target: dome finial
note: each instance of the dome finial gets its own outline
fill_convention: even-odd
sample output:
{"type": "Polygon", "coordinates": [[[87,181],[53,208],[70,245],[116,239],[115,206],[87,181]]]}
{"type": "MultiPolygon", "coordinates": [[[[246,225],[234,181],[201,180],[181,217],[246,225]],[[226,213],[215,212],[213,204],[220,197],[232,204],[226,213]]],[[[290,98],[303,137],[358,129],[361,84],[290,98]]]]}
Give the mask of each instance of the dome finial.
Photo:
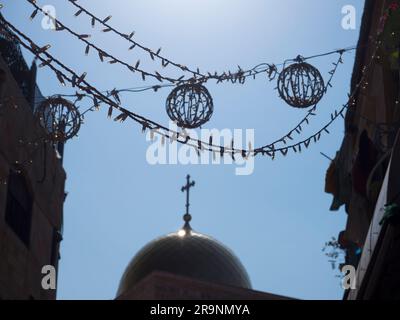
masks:
{"type": "Polygon", "coordinates": [[[189,198],[189,194],[190,188],[195,186],[195,181],[190,182],[190,175],[187,175],[186,179],[187,181],[185,186],[182,186],[181,191],[184,192],[186,191],[186,212],[183,218],[185,222],[183,229],[187,230],[191,230],[191,227],[189,223],[190,222],[192,218],[189,212],[189,205],[190,207],[189,198]]]}

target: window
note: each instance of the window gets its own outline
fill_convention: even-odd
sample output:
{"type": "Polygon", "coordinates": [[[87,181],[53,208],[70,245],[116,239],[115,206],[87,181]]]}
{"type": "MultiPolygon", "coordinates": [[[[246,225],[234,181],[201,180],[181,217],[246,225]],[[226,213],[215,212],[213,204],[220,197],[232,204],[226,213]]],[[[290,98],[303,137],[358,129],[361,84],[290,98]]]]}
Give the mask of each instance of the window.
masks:
{"type": "Polygon", "coordinates": [[[31,223],[32,217],[32,198],[27,186],[25,178],[23,175],[11,172],[8,181],[8,189],[6,210],[5,219],[7,223],[24,244],[28,247],[30,240],[31,223]]]}

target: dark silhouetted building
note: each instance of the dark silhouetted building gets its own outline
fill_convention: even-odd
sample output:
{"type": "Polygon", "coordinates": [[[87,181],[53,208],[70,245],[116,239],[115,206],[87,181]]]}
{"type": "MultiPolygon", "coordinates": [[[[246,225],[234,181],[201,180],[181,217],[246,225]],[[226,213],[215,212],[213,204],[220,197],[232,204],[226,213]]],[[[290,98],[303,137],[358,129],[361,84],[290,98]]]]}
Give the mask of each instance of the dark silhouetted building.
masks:
{"type": "Polygon", "coordinates": [[[400,145],[399,134],[400,122],[399,67],[400,27],[400,2],[391,0],[366,0],[352,80],[351,91],[355,91],[359,82],[360,86],[354,101],[345,118],[345,135],[341,147],[326,174],[326,191],[334,195],[331,210],[337,210],[343,205],[348,216],[346,227],[339,235],[339,244],[346,253],[345,264],[357,267],[356,280],[356,289],[345,292],[345,299],[400,299],[400,227],[399,223],[400,187],[400,145]],[[377,45],[378,50],[374,56],[377,45]],[[364,73],[366,78],[362,81],[364,73]],[[371,67],[366,67],[372,62],[371,67]]]}
{"type": "Polygon", "coordinates": [[[34,116],[34,107],[44,99],[36,83],[36,66],[34,62],[30,69],[25,62],[18,45],[2,33],[0,37],[0,299],[56,299],[56,290],[42,290],[42,268],[46,265],[52,265],[57,269],[59,257],[59,244],[61,240],[64,193],[65,173],[53,145],[42,138],[47,135],[34,116]]]}

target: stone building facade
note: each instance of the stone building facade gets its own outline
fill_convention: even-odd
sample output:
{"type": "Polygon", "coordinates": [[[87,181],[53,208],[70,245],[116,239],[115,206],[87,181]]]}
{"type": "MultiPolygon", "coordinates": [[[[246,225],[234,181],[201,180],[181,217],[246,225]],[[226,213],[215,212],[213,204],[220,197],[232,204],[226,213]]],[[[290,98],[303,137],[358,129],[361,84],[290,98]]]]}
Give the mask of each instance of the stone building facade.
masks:
{"type": "Polygon", "coordinates": [[[158,271],[154,271],[146,277],[130,290],[116,298],[118,300],[293,300],[293,298],[283,296],[244,288],[223,285],[199,280],[194,278],[186,277],[170,273],[158,271]]]}
{"type": "Polygon", "coordinates": [[[399,213],[397,207],[400,203],[399,195],[400,189],[399,177],[400,173],[400,142],[399,138],[400,118],[399,46],[400,42],[400,0],[366,0],[351,86],[351,92],[355,91],[360,83],[355,99],[345,118],[345,135],[341,147],[326,174],[326,192],[333,194],[331,210],[336,211],[343,205],[348,216],[346,227],[338,236],[338,241],[341,247],[347,253],[344,264],[356,266],[356,288],[345,293],[345,299],[400,299],[400,230],[395,218],[399,213]]]}
{"type": "Polygon", "coordinates": [[[17,45],[0,36],[0,226],[0,299],[56,299],[56,290],[44,290],[42,286],[42,268],[46,265],[52,265],[57,269],[59,257],[59,244],[62,237],[63,205],[65,197],[64,188],[66,176],[59,157],[52,144],[44,140],[46,133],[34,116],[35,105],[42,99],[36,83],[36,68],[35,64],[28,68],[17,45]]]}

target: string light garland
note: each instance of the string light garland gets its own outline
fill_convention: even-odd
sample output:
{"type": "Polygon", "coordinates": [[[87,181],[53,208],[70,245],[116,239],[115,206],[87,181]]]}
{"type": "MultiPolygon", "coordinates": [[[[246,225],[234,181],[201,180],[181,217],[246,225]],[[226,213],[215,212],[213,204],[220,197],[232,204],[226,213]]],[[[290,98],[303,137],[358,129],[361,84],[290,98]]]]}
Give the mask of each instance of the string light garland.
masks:
{"type": "MultiPolygon", "coordinates": [[[[135,32],[131,32],[130,34],[124,33],[111,26],[109,22],[112,15],[108,15],[105,19],[101,19],[75,0],[66,0],[76,7],[78,11],[74,15],[79,16],[83,13],[90,17],[92,27],[95,27],[96,22],[102,25],[103,29],[102,32],[112,32],[130,43],[129,51],[135,48],[138,48],[148,53],[151,59],[154,60],[155,58],[160,60],[163,68],[169,65],[174,66],[183,71],[191,73],[192,77],[186,81],[193,82],[193,81],[201,83],[207,82],[208,80],[213,79],[218,83],[226,81],[244,83],[247,78],[254,78],[261,73],[266,73],[267,78],[271,81],[274,80],[278,73],[277,65],[272,63],[262,63],[248,70],[243,70],[239,65],[237,70],[224,72],[220,74],[216,72],[209,72],[201,73],[199,68],[191,69],[185,65],[175,62],[161,54],[161,49],[155,51],[141,44],[134,39],[135,32]]],[[[340,52],[338,49],[330,52],[316,55],[304,58],[306,60],[340,52]]],[[[343,51],[351,51],[356,49],[356,47],[349,47],[351,48],[341,49],[343,51]]]]}
{"type": "MultiPolygon", "coordinates": [[[[163,76],[156,70],[154,73],[139,69],[140,63],[139,59],[134,66],[117,58],[87,40],[91,36],[88,34],[79,34],[68,27],[60,21],[39,7],[36,0],[25,0],[35,7],[35,11],[30,15],[34,17],[40,12],[49,17],[55,22],[57,31],[65,30],[85,44],[85,54],[89,53],[90,49],[97,51],[100,59],[103,62],[105,58],[109,58],[111,64],[119,64],[128,68],[132,72],[137,72],[141,74],[142,80],[146,80],[147,77],[152,77],[161,82],[167,81],[176,85],[181,85],[187,83],[205,83],[211,79],[216,80],[216,83],[221,83],[225,81],[229,81],[233,83],[237,83],[244,84],[247,78],[251,78],[255,79],[258,74],[265,73],[268,80],[271,81],[279,74],[277,66],[285,64],[263,63],[259,64],[251,69],[245,70],[239,66],[237,71],[227,71],[220,74],[211,72],[201,73],[197,68],[197,71],[193,71],[181,64],[175,63],[171,60],[161,56],[160,53],[161,50],[154,51],[132,40],[133,35],[124,34],[112,27],[107,23],[111,18],[109,15],[106,19],[98,18],[73,0],[67,0],[76,6],[78,10],[74,16],[78,16],[83,12],[92,18],[92,26],[94,21],[100,23],[106,28],[102,30],[106,32],[112,31],[128,41],[132,41],[132,46],[140,48],[148,52],[153,61],[156,57],[164,61],[163,67],[169,64],[179,67],[182,71],[186,71],[192,73],[191,77],[185,79],[185,76],[174,78],[163,76]]],[[[306,60],[333,54],[343,51],[344,52],[353,51],[357,47],[349,47],[303,58],[306,60]]],[[[285,61],[295,61],[295,59],[288,59],[285,61]]]]}
{"type": "MultiPolygon", "coordinates": [[[[244,158],[260,154],[269,156],[274,159],[278,151],[285,155],[291,150],[298,152],[302,151],[302,146],[307,149],[313,139],[316,143],[323,133],[329,133],[328,128],[339,116],[343,116],[344,110],[348,108],[349,104],[346,104],[340,109],[331,114],[331,119],[324,127],[314,134],[306,139],[300,142],[280,148],[276,148],[270,145],[264,147],[253,149],[251,145],[246,149],[238,149],[234,147],[233,140],[230,147],[219,146],[212,143],[212,136],[208,143],[200,140],[191,138],[185,131],[181,132],[177,132],[160,125],[153,121],[130,111],[122,107],[102,94],[100,91],[93,87],[82,77],[78,77],[76,73],[56,59],[47,52],[48,46],[42,47],[37,46],[33,41],[17,29],[3,18],[1,21],[3,25],[13,30],[18,36],[12,35],[22,46],[33,53],[41,62],[51,61],[45,65],[55,72],[61,84],[66,85],[66,81],[76,86],[88,94],[92,96],[94,100],[99,100],[109,106],[108,116],[112,117],[112,111],[115,109],[122,113],[113,120],[120,121],[124,121],[129,118],[141,124],[144,132],[147,128],[154,133],[182,144],[186,144],[194,148],[199,152],[205,150],[215,153],[220,153],[221,155],[228,154],[234,158],[236,154],[241,154],[244,158]],[[54,66],[55,63],[73,76],[68,76],[54,66]],[[28,45],[24,41],[29,43],[28,45]]],[[[356,91],[358,90],[364,78],[364,76],[356,87],[356,91]]],[[[351,99],[355,91],[350,97],[351,99]]]]}
{"type": "MultiPolygon", "coordinates": [[[[87,93],[78,93],[68,96],[75,96],[79,102],[84,97],[91,97],[94,103],[93,107],[88,109],[82,113],[82,118],[86,112],[98,109],[99,105],[98,100],[110,106],[109,113],[113,107],[123,112],[114,119],[124,121],[127,117],[141,124],[143,130],[149,129],[165,138],[189,145],[196,149],[198,153],[204,150],[211,151],[215,155],[219,149],[221,156],[225,154],[231,154],[232,158],[235,159],[235,154],[241,154],[245,159],[249,156],[255,156],[259,154],[266,155],[273,159],[279,154],[286,156],[289,151],[297,152],[301,152],[303,148],[308,148],[312,141],[317,142],[324,133],[329,133],[328,127],[340,116],[344,117],[344,112],[348,109],[355,106],[355,96],[362,90],[366,90],[369,83],[365,81],[367,73],[376,57],[378,60],[377,52],[381,45],[381,41],[375,41],[376,47],[369,64],[362,69],[362,75],[354,90],[349,96],[348,102],[331,114],[331,120],[317,132],[302,141],[287,146],[285,139],[281,139],[270,145],[253,149],[251,145],[246,149],[235,149],[232,141],[231,148],[212,145],[212,136],[208,143],[185,136],[185,130],[181,133],[169,130],[148,119],[144,118],[116,105],[116,103],[109,99],[113,91],[117,93],[124,92],[140,92],[148,90],[152,90],[156,91],[165,86],[174,86],[172,85],[148,86],[148,87],[125,89],[107,91],[107,98],[96,89],[92,87],[84,80],[85,75],[79,76],[50,55],[47,51],[51,46],[39,47],[13,26],[3,19],[0,19],[0,24],[3,28],[0,32],[6,34],[6,38],[18,42],[26,49],[35,55],[42,62],[41,67],[47,66],[54,72],[62,85],[66,85],[65,80],[87,93]],[[65,70],[73,74],[70,78],[52,65],[56,63],[65,70]],[[12,29],[29,43],[28,45],[15,35],[8,32],[7,26],[12,29]],[[275,144],[282,141],[286,147],[275,148],[275,144]],[[42,58],[40,55],[45,55],[47,59],[42,58]],[[184,141],[179,139],[184,137],[184,141]]],[[[41,137],[36,141],[32,142],[27,142],[27,145],[35,147],[33,151],[25,161],[15,161],[16,172],[21,172],[20,168],[25,164],[32,164],[32,155],[38,150],[40,145],[37,141],[41,140],[45,143],[51,142],[45,137],[41,137]]],[[[300,134],[302,122],[308,123],[308,117],[314,115],[315,105],[307,114],[295,131],[300,134]]],[[[338,50],[323,55],[346,52],[347,50],[338,50]]],[[[11,99],[12,107],[17,108],[14,99],[11,99]]],[[[398,5],[389,8],[393,11],[398,9],[398,5]]],[[[365,119],[371,124],[380,125],[368,119],[365,119]]],[[[0,179],[0,183],[6,184],[7,180],[0,179]]],[[[19,143],[24,143],[21,139],[19,143]]]]}
{"type": "Polygon", "coordinates": [[[92,27],[95,27],[96,22],[101,24],[104,27],[103,32],[112,32],[131,43],[130,44],[129,50],[133,50],[134,48],[138,48],[148,53],[152,60],[159,59],[161,62],[162,67],[167,67],[169,64],[176,67],[183,71],[186,71],[190,73],[195,77],[204,77],[203,73],[200,73],[199,69],[195,70],[190,70],[187,66],[173,62],[173,61],[161,55],[161,48],[155,51],[141,44],[133,39],[135,32],[127,33],[123,33],[119,31],[108,23],[111,18],[111,14],[104,19],[101,19],[93,14],[87,9],[81,5],[77,3],[77,0],[66,0],[77,8],[78,10],[75,14],[76,18],[77,17],[84,13],[91,18],[91,23],[92,27]]]}
{"type": "MultiPolygon", "coordinates": [[[[296,125],[293,129],[290,130],[287,134],[276,140],[272,143],[263,148],[272,148],[276,144],[281,143],[285,143],[289,140],[293,140],[293,134],[300,134],[302,131],[304,126],[309,124],[311,117],[317,116],[316,115],[317,104],[307,112],[307,113],[296,125]]],[[[150,90],[156,91],[163,87],[170,87],[174,85],[162,85],[160,86],[156,86],[142,87],[123,89],[114,89],[101,92],[106,93],[108,97],[113,97],[117,96],[120,102],[120,94],[127,92],[140,92],[150,90]]],[[[333,69],[329,71],[330,77],[326,85],[325,92],[330,87],[334,76],[337,70],[339,65],[343,63],[342,57],[343,53],[339,53],[339,56],[336,62],[333,63],[333,69]]],[[[84,97],[90,97],[90,95],[83,93],[78,93],[74,94],[70,94],[58,95],[64,97],[76,97],[77,101],[80,101],[84,97]]],[[[176,121],[175,119],[172,120],[176,121]]]]}
{"type": "MultiPolygon", "coordinates": [[[[212,98],[206,99],[207,103],[203,106],[202,102],[196,103],[194,107],[188,106],[193,99],[185,103],[181,106],[173,105],[174,100],[173,98],[177,93],[182,92],[182,85],[184,76],[174,79],[162,76],[159,72],[155,71],[155,75],[139,69],[140,60],[133,66],[115,57],[87,40],[90,36],[87,34],[79,34],[71,29],[42,9],[36,4],[36,0],[27,0],[35,9],[31,16],[31,20],[35,17],[39,11],[50,18],[55,22],[57,30],[65,30],[86,44],[85,54],[89,53],[90,48],[97,50],[101,61],[104,61],[103,57],[108,57],[112,59],[110,63],[117,63],[126,67],[132,72],[140,72],[144,81],[147,75],[153,76],[159,81],[167,80],[174,84],[178,83],[180,89],[172,91],[167,102],[167,113],[171,119],[175,120],[181,128],[195,128],[200,126],[209,120],[213,109],[212,98]],[[196,111],[200,109],[200,114],[196,111]],[[193,117],[193,119],[188,118],[193,117]]],[[[300,83],[294,80],[290,82],[292,88],[291,92],[294,96],[295,100],[291,99],[285,77],[280,76],[278,82],[278,89],[281,97],[291,105],[299,107],[310,106],[320,100],[316,99],[315,90],[323,87],[323,82],[315,81],[305,87],[304,82],[300,89],[300,83]],[[312,90],[311,97],[307,97],[309,88],[312,90]],[[298,95],[302,95],[303,104],[299,98],[298,95]],[[293,87],[293,83],[297,83],[297,87],[293,87]],[[311,98],[307,100],[303,99],[311,98]]],[[[239,70],[235,75],[230,72],[225,73],[218,77],[217,83],[229,79],[233,82],[239,81],[241,83],[245,82],[246,77],[267,71],[270,82],[273,80],[278,72],[276,66],[272,64],[261,64],[249,71],[243,71],[239,66],[239,70]],[[266,65],[268,69],[262,70],[263,65],[266,65]]],[[[208,80],[203,77],[197,80],[195,77],[189,80],[187,88],[192,88],[192,84],[200,84],[208,80]]],[[[113,96],[119,105],[120,101],[117,91],[113,91],[113,96]]],[[[79,81],[87,75],[84,73],[73,81],[73,88],[75,85],[75,80],[79,81]]],[[[310,66],[304,62],[307,58],[303,58],[302,64],[297,63],[296,66],[310,66]]],[[[201,90],[207,94],[202,96],[207,97],[208,92],[204,87],[200,87],[206,90],[201,90]]],[[[43,66],[52,61],[48,60],[40,64],[43,66]]],[[[284,68],[283,74],[287,75],[286,71],[293,68],[284,68]]],[[[201,95],[194,94],[189,97],[201,97],[201,95]]],[[[335,52],[343,53],[346,49],[342,49],[335,52]]],[[[106,18],[101,22],[106,23],[110,18],[106,18]]],[[[309,74],[302,76],[303,81],[306,75],[309,79],[309,74]]],[[[333,52],[320,55],[319,56],[331,54],[333,52]]],[[[208,77],[214,77],[210,73],[208,77]]],[[[319,75],[318,71],[313,73],[319,75]]],[[[298,78],[300,73],[296,73],[298,78]]],[[[49,48],[41,48],[45,50],[49,48]]]]}
{"type": "MultiPolygon", "coordinates": [[[[109,113],[115,108],[123,112],[114,119],[123,121],[128,117],[142,124],[144,130],[149,129],[165,137],[170,138],[169,134],[174,133],[163,126],[155,126],[158,124],[143,117],[127,110],[121,107],[102,95],[98,90],[91,86],[84,80],[85,74],[81,76],[77,76],[77,74],[50,55],[47,51],[49,46],[40,47],[35,44],[27,37],[6,21],[2,21],[7,27],[7,25],[21,36],[29,43],[29,46],[16,36],[13,37],[22,44],[22,46],[32,52],[46,66],[53,70],[56,74],[61,84],[65,85],[65,81],[69,82],[74,86],[78,87],[89,94],[92,95],[93,99],[100,98],[102,102],[106,103],[110,106],[109,113]],[[72,74],[72,78],[69,77],[60,70],[53,66],[53,62],[68,72],[72,74]],[[45,55],[47,60],[40,56],[45,55]],[[158,131],[163,129],[163,132],[158,131]]],[[[376,53],[381,43],[382,42],[378,41],[373,55],[369,64],[363,68],[363,74],[360,79],[353,92],[349,96],[349,101],[340,108],[331,114],[331,120],[321,129],[313,135],[304,140],[292,145],[281,148],[272,148],[267,151],[265,147],[254,149],[251,148],[242,150],[235,149],[233,142],[231,149],[220,146],[220,150],[221,156],[227,153],[231,153],[233,159],[236,153],[242,153],[243,157],[260,154],[267,155],[274,159],[276,153],[281,152],[284,156],[292,149],[296,152],[300,152],[303,144],[307,149],[312,140],[318,141],[324,132],[329,133],[328,128],[339,116],[343,117],[343,112],[350,107],[354,105],[350,103],[359,90],[367,88],[368,82],[364,82],[367,69],[368,71],[376,56],[376,53]]],[[[189,144],[190,140],[198,142],[198,146],[190,145],[202,151],[202,141],[192,139],[186,135],[185,141],[179,141],[180,133],[176,132],[171,138],[172,141],[177,141],[181,143],[189,144]]],[[[209,145],[206,149],[215,153],[212,143],[211,137],[209,145]]]]}
{"type": "MultiPolygon", "coordinates": [[[[208,121],[211,116],[213,108],[211,96],[205,100],[207,101],[203,108],[203,103],[195,103],[194,107],[188,106],[193,99],[180,106],[174,105],[175,100],[173,98],[178,92],[185,92],[181,90],[184,82],[188,84],[187,88],[192,88],[192,84],[201,84],[208,80],[204,76],[200,79],[192,78],[187,82],[183,80],[184,76],[177,79],[168,78],[162,76],[156,70],[155,74],[147,73],[143,70],[139,69],[139,61],[133,66],[116,58],[88,41],[89,35],[85,34],[81,35],[75,32],[51,16],[37,5],[35,0],[26,0],[36,8],[30,18],[35,17],[39,11],[45,15],[51,17],[57,26],[56,30],[65,30],[86,44],[85,54],[88,54],[90,48],[97,50],[102,62],[104,56],[112,58],[111,63],[118,63],[126,67],[133,72],[137,71],[141,72],[143,81],[147,75],[152,75],[159,81],[167,80],[175,85],[177,82],[180,88],[171,92],[167,101],[167,113],[171,119],[175,120],[181,128],[196,128],[208,121]],[[200,113],[196,112],[200,109],[200,113]]],[[[318,102],[322,95],[316,99],[315,90],[320,89],[324,86],[323,81],[309,81],[307,86],[303,84],[300,89],[300,83],[289,77],[292,90],[291,91],[295,99],[290,99],[290,95],[285,75],[289,69],[292,70],[295,68],[287,67],[280,75],[278,81],[278,89],[281,97],[292,106],[302,107],[309,106],[318,102]],[[310,97],[307,97],[309,88],[312,92],[310,97]],[[303,100],[298,99],[300,94],[303,100]],[[292,84],[296,83],[296,87],[292,84]]],[[[234,74],[230,72],[218,76],[209,74],[207,78],[218,78],[217,83],[227,80],[234,82],[244,83],[247,77],[256,75],[261,72],[266,72],[270,81],[272,81],[278,73],[277,68],[274,64],[261,64],[250,70],[244,72],[239,66],[239,71],[234,74]]],[[[341,49],[335,51],[306,58],[302,58],[302,62],[298,64],[298,58],[294,60],[297,66],[310,66],[303,61],[314,57],[327,55],[335,53],[343,54],[346,49],[341,49]]],[[[119,105],[120,101],[117,91],[113,91],[113,96],[119,105]]],[[[292,71],[291,75],[298,78],[303,72],[297,72],[294,76],[292,71]]],[[[203,97],[207,97],[208,92],[204,87],[199,87],[205,89],[203,97]]],[[[201,97],[201,95],[194,94],[189,97],[201,97]]],[[[305,73],[300,80],[304,80],[305,76],[311,76],[305,73]]],[[[318,76],[322,79],[318,71],[313,69],[318,76]]],[[[42,66],[50,62],[49,60],[41,64],[42,66]]],[[[86,76],[86,72],[77,79],[86,76]]],[[[110,19],[106,19],[101,21],[105,23],[110,19]]],[[[302,130],[296,126],[295,131],[302,130]]],[[[352,47],[346,50],[352,50],[352,47]]],[[[299,68],[303,70],[306,68],[299,68]]]]}
{"type": "MultiPolygon", "coordinates": [[[[42,146],[46,148],[47,143],[51,142],[47,140],[42,137],[40,138],[35,140],[35,141],[25,143],[32,147],[33,145],[33,149],[28,153],[28,155],[25,160],[22,161],[18,160],[14,161],[10,168],[12,170],[17,174],[21,174],[23,169],[25,169],[29,165],[33,165],[33,159],[42,146]]],[[[0,184],[6,185],[8,181],[8,175],[4,177],[0,177],[0,184]]],[[[20,141],[21,145],[24,141],[20,141]]],[[[42,182],[44,181],[39,181],[42,182]]]]}
{"type": "MultiPolygon", "coordinates": [[[[192,129],[201,126],[209,120],[213,112],[213,105],[212,98],[207,89],[199,84],[187,84],[176,87],[167,98],[166,106],[168,115],[179,127],[192,129]],[[178,101],[178,106],[176,105],[178,101]]],[[[113,97],[116,102],[120,103],[120,94],[126,92],[141,92],[149,90],[157,91],[162,88],[167,87],[173,87],[173,85],[154,85],[156,86],[141,87],[126,89],[114,89],[106,91],[107,95],[113,97]]],[[[309,124],[309,117],[314,116],[317,105],[317,102],[314,106],[298,124],[283,137],[274,142],[274,144],[285,140],[286,138],[292,140],[292,136],[293,132],[300,134],[304,123],[309,124]]],[[[334,68],[329,71],[330,77],[323,91],[327,92],[328,88],[332,86],[331,83],[339,65],[343,63],[342,57],[344,53],[343,51],[338,51],[339,56],[337,62],[333,63],[334,68]]],[[[87,94],[77,93],[70,95],[58,95],[64,97],[77,97],[77,100],[81,100],[87,94]]]]}
{"type": "MultiPolygon", "coordinates": [[[[262,73],[266,73],[269,80],[273,80],[277,73],[277,68],[274,64],[262,63],[249,70],[243,70],[239,65],[237,71],[233,72],[230,71],[219,74],[217,72],[211,73],[212,72],[201,73],[199,67],[194,70],[189,68],[185,65],[177,63],[166,57],[161,54],[161,48],[155,51],[141,44],[133,39],[135,32],[128,34],[122,32],[113,27],[108,23],[111,18],[111,14],[104,19],[101,19],[92,13],[88,9],[77,3],[77,0],[66,0],[75,6],[78,10],[75,14],[76,17],[84,13],[90,17],[92,27],[94,27],[96,22],[100,23],[104,27],[103,32],[112,32],[130,43],[129,51],[138,48],[146,52],[152,60],[159,59],[163,68],[171,65],[183,71],[191,74],[191,78],[186,80],[185,82],[193,82],[204,83],[211,79],[215,79],[218,83],[226,81],[244,83],[247,77],[254,77],[258,74],[262,73]]],[[[185,81],[178,81],[181,83],[185,81]]]]}
{"type": "MultiPolygon", "coordinates": [[[[168,108],[167,108],[170,118],[177,121],[178,125],[184,128],[193,128],[197,127],[201,125],[209,119],[210,113],[206,112],[205,117],[205,121],[196,121],[191,124],[189,119],[187,122],[181,120],[182,117],[179,117],[179,111],[171,107],[170,103],[168,108]]],[[[337,50],[323,54],[312,56],[313,57],[304,58],[304,60],[315,57],[333,54],[334,53],[339,53],[341,55],[348,50],[353,50],[353,48],[348,48],[350,49],[345,49],[337,50]]],[[[48,12],[43,12],[43,11],[40,7],[36,5],[36,1],[26,0],[35,6],[35,10],[32,16],[36,16],[37,12],[42,11],[46,16],[48,12]]],[[[120,102],[119,95],[118,91],[114,89],[112,92],[115,99],[119,104],[120,102]]],[[[273,71],[267,73],[271,80],[275,77],[277,71],[275,66],[273,71]]],[[[267,64],[260,64],[254,68],[255,72],[261,72],[259,68],[266,65],[271,69],[271,65],[267,64]]],[[[289,132],[288,139],[292,138],[290,134],[294,131],[301,131],[301,122],[300,126],[296,126],[294,129],[289,132]]],[[[66,29],[65,25],[59,23],[61,22],[55,21],[61,25],[61,29],[66,29]]],[[[79,78],[77,76],[78,82],[81,77],[85,77],[87,73],[83,73],[79,78]]],[[[170,97],[173,97],[177,90],[173,90],[170,95],[170,97]]],[[[76,33],[71,30],[67,28],[69,32],[79,37],[76,33]]],[[[151,86],[156,92],[159,87],[155,86],[151,86]]],[[[245,76],[242,71],[240,77],[245,76]]],[[[212,108],[206,108],[208,110],[212,112],[212,108]]],[[[41,65],[42,66],[50,61],[49,60],[41,65]]],[[[171,101],[173,99],[168,99],[167,103],[171,101]]],[[[205,115],[201,115],[202,118],[205,115]]],[[[88,42],[83,39],[86,43],[88,42]]],[[[286,138],[285,136],[281,138],[286,138]]],[[[72,84],[75,86],[75,83],[72,84]]],[[[207,99],[211,101],[213,100],[207,99]]],[[[225,77],[225,75],[222,76],[225,77]]]]}
{"type": "Polygon", "coordinates": [[[109,62],[111,64],[118,64],[126,67],[129,71],[133,73],[138,72],[141,76],[142,80],[145,81],[147,77],[151,77],[156,79],[160,82],[167,81],[171,83],[175,83],[178,82],[184,78],[184,76],[175,79],[168,77],[162,75],[156,71],[153,73],[144,71],[140,67],[140,60],[137,61],[135,65],[132,65],[124,61],[123,61],[102,49],[97,46],[88,40],[91,36],[88,34],[79,34],[68,27],[59,20],[52,16],[47,12],[37,5],[36,0],[25,0],[29,3],[36,9],[34,11],[31,15],[31,19],[37,15],[37,12],[40,12],[46,16],[52,19],[56,25],[56,31],[65,31],[67,32],[85,44],[85,55],[89,54],[90,49],[96,51],[98,55],[101,62],[105,62],[105,59],[110,59],[109,62]]]}
{"type": "MultiPolygon", "coordinates": [[[[166,81],[179,85],[186,83],[204,83],[211,79],[215,79],[219,83],[230,80],[233,83],[239,83],[243,84],[247,78],[251,77],[255,78],[255,76],[261,73],[266,73],[270,81],[274,79],[277,73],[277,68],[274,64],[262,63],[249,70],[244,71],[239,65],[237,72],[225,72],[219,75],[216,71],[213,75],[210,71],[206,75],[202,75],[199,72],[194,76],[188,79],[184,79],[184,75],[178,78],[174,78],[163,76],[156,70],[154,73],[145,71],[139,68],[140,64],[140,60],[138,60],[134,66],[117,58],[111,54],[95,45],[88,40],[87,39],[91,36],[88,34],[79,34],[48,13],[38,6],[36,0],[27,0],[35,9],[30,16],[32,20],[37,15],[38,11],[52,19],[56,25],[56,30],[59,31],[65,30],[79,40],[85,44],[85,55],[88,55],[91,49],[96,51],[101,61],[104,62],[106,58],[110,59],[109,64],[119,64],[125,67],[130,71],[140,73],[143,81],[145,81],[147,77],[152,77],[161,82],[166,81]]],[[[157,53],[147,49],[153,60],[157,53]]],[[[188,67],[182,67],[183,71],[188,71],[188,67]]]]}
{"type": "MultiPolygon", "coordinates": [[[[286,135],[281,138],[276,140],[268,145],[265,145],[257,149],[260,150],[274,150],[279,142],[280,143],[287,144],[287,141],[293,141],[293,135],[296,134],[300,135],[302,132],[305,125],[309,125],[311,118],[317,116],[316,111],[318,107],[318,102],[313,107],[308,110],[306,114],[297,125],[286,134],[286,135]]],[[[336,62],[332,63],[333,67],[328,73],[330,75],[328,80],[325,86],[325,92],[327,92],[328,88],[332,87],[332,82],[335,75],[339,66],[343,63],[343,52],[338,52],[339,56],[336,62]]]]}
{"type": "MultiPolygon", "coordinates": [[[[20,174],[22,169],[28,165],[33,165],[33,158],[35,154],[41,147],[43,145],[46,150],[47,144],[51,143],[58,157],[59,157],[58,151],[55,147],[57,143],[62,142],[62,143],[66,142],[59,139],[54,139],[51,134],[50,136],[46,130],[45,133],[40,135],[32,141],[20,139],[18,140],[18,144],[29,148],[33,148],[27,155],[23,160],[19,159],[12,162],[11,169],[20,174]]],[[[26,100],[26,97],[21,97],[12,96],[5,98],[1,105],[2,106],[6,106],[12,110],[16,110],[20,107],[18,107],[17,99],[21,99],[26,100]]],[[[80,123],[83,124],[84,115],[88,112],[95,110],[95,106],[91,106],[84,111],[80,113],[80,123]]],[[[7,184],[8,175],[7,177],[0,177],[0,184],[7,184]]],[[[71,119],[65,122],[66,127],[70,126],[75,120],[71,119]]],[[[43,178],[42,180],[37,182],[43,182],[43,178]]],[[[61,134],[62,137],[65,134],[61,134]]],[[[46,98],[50,99],[51,97],[46,98]]]]}
{"type": "MultiPolygon", "coordinates": [[[[21,173],[23,168],[27,165],[33,165],[33,158],[41,146],[42,142],[44,144],[51,142],[50,141],[47,134],[43,135],[40,135],[36,138],[32,140],[25,140],[21,138],[18,138],[17,145],[21,146],[23,145],[25,150],[27,148],[31,149],[27,154],[26,158],[23,160],[20,159],[12,161],[11,170],[19,174],[21,173]]],[[[8,108],[11,110],[17,110],[19,109],[18,105],[16,101],[16,97],[12,96],[11,97],[7,97],[3,99],[2,104],[2,108],[8,108]]],[[[0,177],[0,184],[7,185],[8,175],[5,177],[0,177]]],[[[4,154],[3,157],[7,158],[4,154]]]]}
{"type": "MultiPolygon", "coordinates": [[[[317,103],[312,107],[314,108],[309,109],[305,116],[296,124],[294,128],[290,130],[287,134],[276,140],[272,143],[263,148],[272,148],[276,144],[281,143],[285,143],[289,140],[293,140],[293,134],[300,134],[302,131],[304,126],[310,124],[310,118],[316,116],[317,103]]],[[[141,92],[149,90],[157,91],[161,88],[168,87],[173,87],[173,85],[157,85],[155,86],[141,87],[126,89],[116,89],[105,91],[109,97],[117,96],[119,101],[120,93],[129,92],[127,93],[136,92],[141,92]]],[[[332,63],[334,67],[328,73],[330,76],[326,84],[324,92],[327,92],[328,88],[332,87],[332,81],[335,74],[339,66],[339,65],[343,63],[343,51],[338,51],[339,56],[336,62],[332,63]]],[[[86,94],[80,93],[65,95],[59,95],[65,97],[78,97],[78,99],[84,96],[89,97],[91,96],[86,94]]],[[[176,118],[171,120],[176,121],[176,118]]]]}

